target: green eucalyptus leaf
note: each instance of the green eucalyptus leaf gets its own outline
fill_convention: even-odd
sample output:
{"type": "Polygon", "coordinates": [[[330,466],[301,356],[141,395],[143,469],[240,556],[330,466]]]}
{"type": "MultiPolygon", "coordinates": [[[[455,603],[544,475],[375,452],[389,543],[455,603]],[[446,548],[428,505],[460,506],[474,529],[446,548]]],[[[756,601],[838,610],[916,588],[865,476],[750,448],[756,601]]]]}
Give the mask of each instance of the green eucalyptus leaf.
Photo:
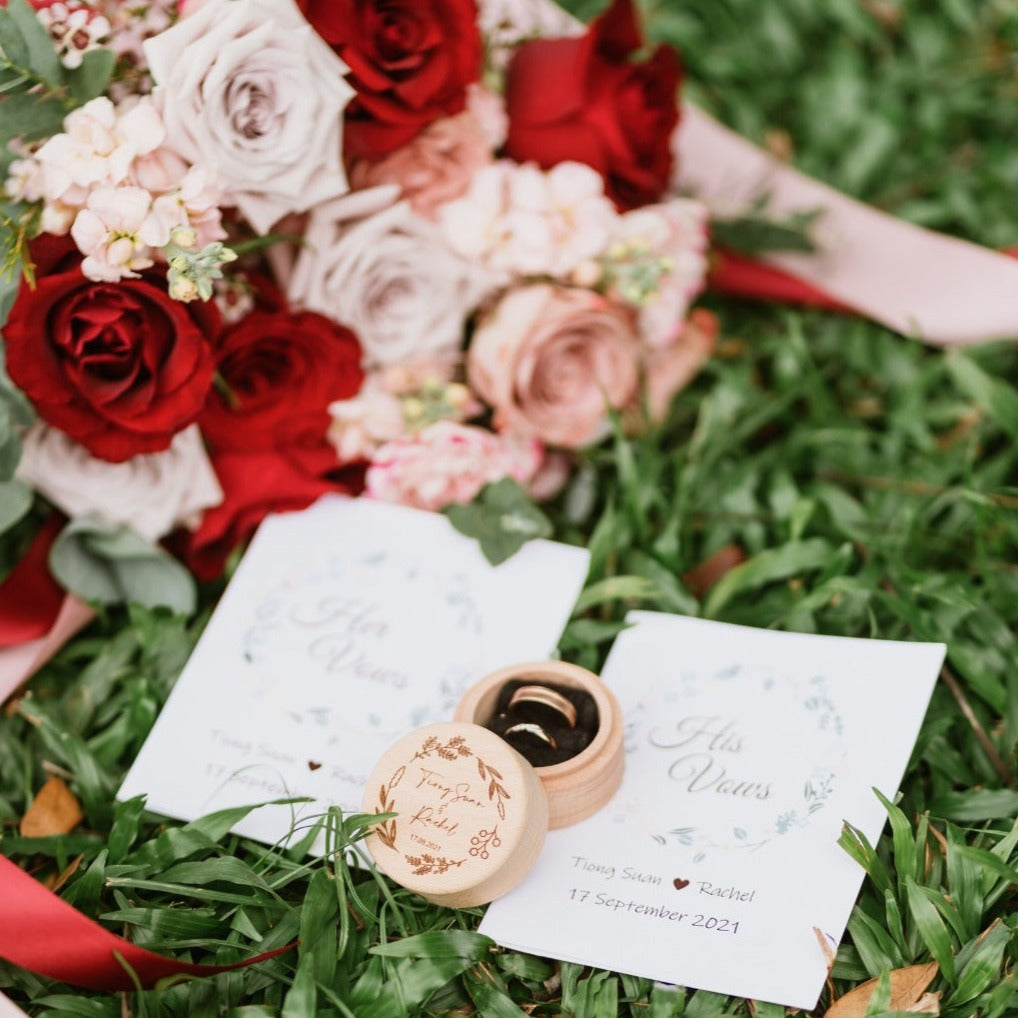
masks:
{"type": "Polygon", "coordinates": [[[59,88],[63,80],[63,68],[53,40],[48,31],[39,19],[34,9],[24,0],[9,0],[7,10],[23,41],[27,69],[42,83],[53,89],[59,88]]]}
{"type": "Polygon", "coordinates": [[[81,105],[101,95],[106,90],[113,72],[116,61],[116,54],[111,49],[99,48],[85,53],[80,66],[67,72],[66,76],[69,93],[76,104],[81,105]]]}
{"type": "Polygon", "coordinates": [[[18,23],[10,9],[0,7],[0,65],[10,69],[15,74],[27,70],[30,60],[29,49],[18,23]]]}
{"type": "Polygon", "coordinates": [[[11,140],[17,138],[32,140],[52,136],[61,130],[66,112],[66,107],[58,100],[45,94],[22,93],[6,96],[0,100],[0,145],[5,145],[11,140]]]}
{"type": "Polygon", "coordinates": [[[468,505],[449,505],[442,510],[457,531],[478,541],[482,552],[489,564],[498,565],[510,558],[531,540],[550,537],[553,531],[552,524],[546,515],[536,507],[523,488],[512,479],[505,479],[486,485],[475,500],[468,505]]]}
{"type": "Polygon", "coordinates": [[[28,512],[32,505],[33,499],[33,490],[20,481],[14,480],[0,482],[0,534],[4,533],[21,520],[28,512]]]}
{"type": "Polygon", "coordinates": [[[125,526],[113,527],[86,515],[72,520],[59,535],[50,552],[50,566],[59,582],[82,599],[107,604],[134,602],[150,607],[163,606],[182,614],[190,614],[195,609],[196,593],[193,577],[181,564],[162,549],[147,541],[125,526]]]}

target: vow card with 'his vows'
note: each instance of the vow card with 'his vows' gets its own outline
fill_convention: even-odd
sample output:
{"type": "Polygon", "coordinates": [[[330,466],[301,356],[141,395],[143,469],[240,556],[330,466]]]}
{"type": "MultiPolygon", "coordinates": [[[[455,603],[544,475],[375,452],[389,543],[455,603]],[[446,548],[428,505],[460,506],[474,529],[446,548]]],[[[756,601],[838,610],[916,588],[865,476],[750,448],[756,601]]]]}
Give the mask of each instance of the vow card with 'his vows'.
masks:
{"type": "Polygon", "coordinates": [[[517,889],[491,905],[480,930],[510,948],[667,982],[808,1009],[814,1008],[860,887],[864,873],[837,843],[845,820],[876,842],[887,816],[872,788],[893,799],[909,757],[946,651],[943,645],[796,635],[647,612],[634,612],[610,653],[603,678],[620,700],[626,723],[626,772],[620,790],[601,812],[577,826],[550,832],[536,866],[517,889]]]}

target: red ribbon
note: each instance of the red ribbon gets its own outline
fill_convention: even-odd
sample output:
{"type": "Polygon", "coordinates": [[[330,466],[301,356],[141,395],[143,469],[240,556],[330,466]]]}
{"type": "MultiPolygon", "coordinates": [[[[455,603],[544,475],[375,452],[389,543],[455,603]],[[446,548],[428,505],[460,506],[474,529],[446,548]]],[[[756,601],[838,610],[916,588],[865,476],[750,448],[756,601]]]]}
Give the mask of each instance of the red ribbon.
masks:
{"type": "Polygon", "coordinates": [[[709,282],[710,288],[715,291],[737,297],[819,307],[832,310],[845,311],[853,310],[821,289],[777,267],[727,251],[715,251],[709,282]]]}
{"type": "Polygon", "coordinates": [[[60,516],[53,516],[40,528],[28,550],[0,586],[0,647],[9,647],[41,637],[47,633],[53,624],[63,602],[65,593],[53,579],[48,568],[48,557],[51,547],[64,524],[60,516]]]}
{"type": "Polygon", "coordinates": [[[205,965],[178,961],[141,948],[108,931],[65,902],[8,859],[0,856],[0,958],[48,978],[97,991],[133,990],[137,985],[128,967],[143,987],[150,988],[161,979],[182,975],[204,977],[249,966],[271,958],[291,949],[294,943],[229,965],[205,965]]]}

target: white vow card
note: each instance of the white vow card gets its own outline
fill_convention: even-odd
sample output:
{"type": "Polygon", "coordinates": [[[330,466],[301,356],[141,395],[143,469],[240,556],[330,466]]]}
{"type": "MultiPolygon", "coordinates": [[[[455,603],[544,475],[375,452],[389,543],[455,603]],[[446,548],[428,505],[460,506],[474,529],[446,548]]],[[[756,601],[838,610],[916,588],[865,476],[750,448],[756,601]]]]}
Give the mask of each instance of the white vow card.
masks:
{"type": "Polygon", "coordinates": [[[808,1009],[817,1003],[827,970],[822,942],[837,950],[864,874],[836,842],[846,819],[875,842],[887,817],[872,788],[892,799],[904,771],[945,654],[945,646],[804,635],[754,629],[649,612],[634,612],[611,652],[602,678],[620,700],[626,722],[626,771],[621,789],[602,811],[579,825],[550,833],[536,867],[516,890],[491,905],[480,929],[504,946],[667,982],[808,1009]]]}
{"type": "Polygon", "coordinates": [[[396,506],[335,496],[324,499],[305,512],[270,518],[263,523],[117,796],[122,799],[146,793],[150,811],[188,820],[225,807],[310,795],[315,803],[259,808],[234,830],[269,843],[285,837],[295,822],[320,814],[328,803],[359,813],[367,774],[394,740],[418,726],[449,719],[464,690],[491,670],[518,662],[546,659],[554,649],[588,572],[586,550],[537,540],[497,568],[486,563],[476,543],[458,534],[444,516],[396,506]]]}

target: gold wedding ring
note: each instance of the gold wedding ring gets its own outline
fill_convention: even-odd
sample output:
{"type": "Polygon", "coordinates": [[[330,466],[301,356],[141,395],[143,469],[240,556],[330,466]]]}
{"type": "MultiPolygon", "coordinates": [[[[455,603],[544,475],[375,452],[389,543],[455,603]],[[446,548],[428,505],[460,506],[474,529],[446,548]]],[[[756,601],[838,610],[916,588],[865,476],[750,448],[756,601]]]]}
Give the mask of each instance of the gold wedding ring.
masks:
{"type": "Polygon", "coordinates": [[[553,749],[557,749],[557,745],[554,739],[539,725],[532,723],[518,723],[513,725],[504,731],[503,738],[512,734],[528,734],[532,735],[553,749]]]}
{"type": "Polygon", "coordinates": [[[575,706],[564,696],[549,687],[541,685],[525,685],[518,688],[512,695],[506,708],[510,710],[521,703],[529,703],[543,705],[559,713],[563,717],[570,728],[575,727],[577,720],[577,714],[575,706]]]}

